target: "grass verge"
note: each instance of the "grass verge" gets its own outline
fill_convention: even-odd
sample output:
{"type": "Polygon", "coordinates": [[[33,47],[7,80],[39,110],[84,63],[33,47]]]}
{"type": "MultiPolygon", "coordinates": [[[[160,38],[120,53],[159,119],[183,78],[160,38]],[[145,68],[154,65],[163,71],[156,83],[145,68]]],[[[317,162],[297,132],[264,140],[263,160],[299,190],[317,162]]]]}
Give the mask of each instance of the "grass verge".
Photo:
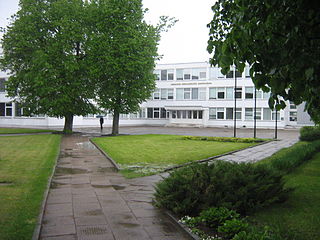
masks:
{"type": "MultiPolygon", "coordinates": [[[[309,161],[304,163],[286,176],[286,187],[292,188],[296,189],[290,193],[288,201],[281,204],[275,204],[256,213],[256,214],[250,218],[262,225],[269,225],[279,230],[280,233],[288,239],[293,240],[320,240],[320,204],[319,206],[320,198],[320,153],[318,153],[309,161]]],[[[301,146],[306,143],[300,143],[301,146]]],[[[285,154],[283,151],[281,154],[285,154]]]]}
{"type": "Polygon", "coordinates": [[[254,143],[242,143],[226,142],[204,141],[199,141],[185,140],[183,136],[171,135],[156,135],[151,134],[147,135],[134,135],[98,138],[91,139],[97,144],[112,158],[118,163],[123,170],[121,171],[123,175],[129,178],[154,174],[168,167],[189,162],[195,161],[222,154],[228,152],[245,148],[256,144],[254,143]]]}
{"type": "Polygon", "coordinates": [[[0,134],[11,134],[28,133],[35,133],[50,132],[54,132],[54,130],[42,129],[36,129],[20,128],[0,128],[0,134]]]}
{"type": "Polygon", "coordinates": [[[43,198],[43,194],[47,186],[47,181],[52,171],[59,149],[60,139],[60,135],[30,135],[26,136],[20,136],[0,137],[0,143],[1,147],[0,156],[0,240],[17,239],[31,239],[37,219],[43,198]]]}

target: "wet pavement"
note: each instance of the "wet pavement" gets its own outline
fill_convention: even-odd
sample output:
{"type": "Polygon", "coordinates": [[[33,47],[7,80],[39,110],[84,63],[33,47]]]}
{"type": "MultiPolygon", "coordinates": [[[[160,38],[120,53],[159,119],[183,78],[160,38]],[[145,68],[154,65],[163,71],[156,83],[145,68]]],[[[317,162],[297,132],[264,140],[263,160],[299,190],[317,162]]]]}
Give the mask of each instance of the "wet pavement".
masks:
{"type": "Polygon", "coordinates": [[[66,136],[62,139],[60,155],[50,189],[43,218],[40,236],[41,240],[58,240],[91,239],[118,240],[135,239],[139,240],[150,239],[191,239],[182,229],[160,210],[152,206],[152,198],[154,191],[154,184],[163,178],[158,175],[135,179],[126,179],[116,172],[113,166],[89,141],[89,137],[78,134],[70,136],[66,136]]]}
{"type": "MultiPolygon", "coordinates": [[[[134,240],[155,239],[163,240],[190,239],[186,233],[162,211],[152,206],[152,199],[154,191],[154,184],[163,178],[159,175],[133,179],[126,179],[116,172],[111,162],[94,147],[89,141],[90,136],[99,136],[109,134],[111,129],[105,128],[102,134],[99,128],[81,128],[74,131],[81,131],[83,134],[74,134],[70,136],[64,136],[62,140],[60,155],[50,189],[41,228],[40,239],[45,240],[65,240],[86,239],[90,240],[101,239],[123,240],[130,239],[134,240]]],[[[231,155],[220,157],[224,160],[241,162],[246,161],[254,162],[272,154],[279,149],[292,145],[298,140],[299,132],[295,130],[279,130],[278,134],[280,141],[276,141],[240,151],[231,155]]],[[[233,129],[203,128],[176,128],[154,127],[121,127],[120,134],[173,134],[203,136],[233,136],[233,129]]],[[[263,138],[273,138],[274,130],[258,129],[257,136],[263,138]]],[[[238,129],[237,133],[239,137],[252,137],[252,129],[238,129]]]]}

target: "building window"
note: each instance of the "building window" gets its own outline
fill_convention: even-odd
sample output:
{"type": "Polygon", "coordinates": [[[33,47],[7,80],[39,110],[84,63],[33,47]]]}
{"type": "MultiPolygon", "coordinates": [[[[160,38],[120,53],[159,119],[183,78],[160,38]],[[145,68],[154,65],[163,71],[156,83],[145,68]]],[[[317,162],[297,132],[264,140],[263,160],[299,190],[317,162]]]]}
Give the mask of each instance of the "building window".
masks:
{"type": "Polygon", "coordinates": [[[162,119],[166,119],[167,117],[167,112],[165,108],[161,108],[161,115],[160,115],[162,119]]]}
{"type": "Polygon", "coordinates": [[[159,108],[153,108],[153,118],[159,118],[160,116],[160,112],[159,108]]]}
{"type": "Polygon", "coordinates": [[[176,110],[172,111],[172,118],[176,119],[202,119],[203,114],[202,111],[194,110],[176,110]]]}
{"type": "Polygon", "coordinates": [[[179,80],[183,80],[183,69],[177,69],[176,72],[176,79],[179,80]]]}
{"type": "Polygon", "coordinates": [[[217,108],[217,119],[224,119],[224,108],[217,108]]]}
{"type": "Polygon", "coordinates": [[[184,90],[181,88],[177,88],[176,91],[176,99],[179,100],[183,100],[184,98],[184,90]]]}
{"type": "Polygon", "coordinates": [[[173,80],[174,80],[174,70],[170,69],[166,70],[161,70],[161,75],[160,73],[161,79],[162,81],[173,80]]]}
{"type": "Polygon", "coordinates": [[[277,111],[272,111],[272,120],[276,120],[276,118],[278,122],[280,119],[280,112],[279,111],[275,112],[277,111]]]}
{"type": "Polygon", "coordinates": [[[191,70],[189,69],[184,69],[183,72],[183,76],[184,80],[191,80],[191,70]]]}
{"type": "Polygon", "coordinates": [[[217,98],[220,99],[224,99],[225,97],[225,88],[217,88],[217,98]]]}
{"type": "Polygon", "coordinates": [[[206,77],[206,69],[204,68],[195,68],[197,69],[192,69],[192,79],[194,80],[205,79],[206,77]]]}
{"type": "Polygon", "coordinates": [[[168,99],[174,99],[174,93],[173,89],[168,89],[168,99]]]}
{"type": "Polygon", "coordinates": [[[233,108],[226,108],[226,119],[228,120],[233,119],[233,108]]]}
{"type": "Polygon", "coordinates": [[[226,99],[233,99],[234,92],[234,88],[232,87],[227,87],[226,90],[226,99]]]}
{"type": "Polygon", "coordinates": [[[209,119],[217,119],[217,113],[216,108],[209,108],[209,119]]]}
{"type": "Polygon", "coordinates": [[[263,120],[271,120],[271,109],[269,108],[263,108],[263,120]]]}
{"type": "Polygon", "coordinates": [[[176,72],[176,79],[179,80],[197,80],[206,79],[206,68],[196,68],[192,69],[177,69],[176,72]]]}
{"type": "Polygon", "coordinates": [[[167,98],[167,89],[161,89],[161,100],[166,100],[167,98]]]}
{"type": "Polygon", "coordinates": [[[297,121],[297,112],[293,111],[290,111],[289,114],[289,121],[297,121]]]}
{"type": "Polygon", "coordinates": [[[241,99],[242,97],[242,87],[237,87],[236,90],[235,95],[236,99],[241,99]]]}
{"type": "Polygon", "coordinates": [[[252,87],[245,87],[245,99],[253,99],[254,94],[253,91],[254,93],[254,88],[252,87]]]}
{"type": "Polygon", "coordinates": [[[145,118],[146,117],[145,110],[144,108],[141,108],[139,112],[139,117],[141,118],[145,118]]]}
{"type": "Polygon", "coordinates": [[[215,88],[209,88],[209,99],[216,99],[217,97],[217,89],[215,88]]]}
{"type": "Polygon", "coordinates": [[[161,100],[173,99],[173,89],[167,89],[163,88],[165,89],[161,89],[161,100]]]}
{"type": "Polygon", "coordinates": [[[167,80],[167,70],[161,70],[161,78],[162,82],[163,80],[167,80]]]}
{"type": "Polygon", "coordinates": [[[198,88],[192,88],[192,99],[194,100],[198,100],[198,88]]]}
{"type": "Polygon", "coordinates": [[[15,103],[15,115],[16,117],[20,117],[23,116],[23,108],[22,108],[20,103],[15,103]]]}
{"type": "Polygon", "coordinates": [[[12,103],[10,102],[6,103],[0,103],[0,116],[12,116],[12,103]]]}
{"type": "Polygon", "coordinates": [[[147,117],[153,119],[166,119],[168,115],[167,114],[167,110],[166,112],[165,108],[147,108],[147,117]]]}
{"type": "Polygon", "coordinates": [[[199,100],[206,100],[206,88],[199,88],[199,100]]]}
{"type": "Polygon", "coordinates": [[[245,108],[245,120],[253,120],[253,108],[245,108]]]}
{"type": "Polygon", "coordinates": [[[160,80],[160,70],[155,70],[154,73],[156,76],[156,80],[160,80]]]}
{"type": "Polygon", "coordinates": [[[290,101],[290,109],[297,109],[296,104],[295,106],[294,102],[290,101]]]}
{"type": "Polygon", "coordinates": [[[189,88],[184,88],[184,100],[190,100],[191,96],[191,89],[189,88]]]}
{"type": "Polygon", "coordinates": [[[155,92],[153,94],[153,99],[155,100],[159,100],[160,98],[160,89],[155,89],[155,92]]]}
{"type": "MultiPolygon", "coordinates": [[[[226,108],[226,119],[229,120],[233,120],[234,118],[234,108],[226,108]]],[[[242,118],[242,109],[240,108],[236,108],[236,119],[241,120],[242,118]]]]}
{"type": "Polygon", "coordinates": [[[5,78],[0,78],[0,92],[5,92],[5,78]]]}
{"type": "Polygon", "coordinates": [[[261,108],[256,108],[256,120],[261,120],[262,118],[262,117],[261,114],[262,116],[261,108]]]}

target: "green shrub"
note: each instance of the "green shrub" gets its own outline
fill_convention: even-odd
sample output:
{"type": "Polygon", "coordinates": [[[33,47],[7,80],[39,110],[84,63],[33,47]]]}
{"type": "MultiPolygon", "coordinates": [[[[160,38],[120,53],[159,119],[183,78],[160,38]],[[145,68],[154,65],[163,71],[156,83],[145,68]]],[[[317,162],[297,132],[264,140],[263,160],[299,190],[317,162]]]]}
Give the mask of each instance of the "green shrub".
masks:
{"type": "Polygon", "coordinates": [[[320,140],[319,140],[308,143],[302,144],[297,144],[289,148],[284,150],[284,154],[278,153],[280,154],[276,154],[270,158],[270,162],[271,166],[280,171],[287,173],[291,171],[301,164],[302,163],[312,158],[312,157],[316,152],[320,151],[320,140]]]}
{"type": "Polygon", "coordinates": [[[282,201],[286,198],[288,191],[284,189],[284,183],[282,174],[275,170],[266,166],[241,163],[242,164],[221,161],[217,161],[213,164],[194,164],[174,171],[168,178],[157,184],[155,196],[158,206],[166,208],[178,214],[189,215],[194,216],[199,214],[201,210],[213,207],[224,207],[235,210],[241,214],[245,214],[275,202],[282,201]]]}
{"type": "Polygon", "coordinates": [[[219,226],[223,225],[223,224],[226,220],[230,220],[235,218],[239,218],[241,216],[236,212],[223,207],[218,207],[220,208],[210,208],[201,212],[199,217],[201,222],[208,226],[213,228],[217,228],[219,226]]]}
{"type": "Polygon", "coordinates": [[[320,140],[320,127],[318,126],[305,126],[300,129],[300,140],[303,141],[311,141],[320,140]]]}
{"type": "Polygon", "coordinates": [[[241,219],[232,219],[230,220],[226,220],[224,224],[223,225],[218,227],[218,232],[223,234],[225,237],[229,239],[234,237],[237,234],[243,231],[245,231],[247,230],[249,225],[248,224],[245,220],[241,219]]]}
{"type": "Polygon", "coordinates": [[[243,138],[225,137],[212,137],[194,136],[184,136],[183,139],[186,140],[194,140],[211,141],[226,142],[230,142],[247,143],[258,143],[266,141],[266,139],[252,138],[243,138]]]}
{"type": "Polygon", "coordinates": [[[275,233],[271,231],[269,227],[265,227],[262,231],[257,229],[258,228],[251,228],[250,230],[246,231],[242,231],[236,234],[232,239],[233,240],[281,240],[283,239],[280,235],[275,233]]]}

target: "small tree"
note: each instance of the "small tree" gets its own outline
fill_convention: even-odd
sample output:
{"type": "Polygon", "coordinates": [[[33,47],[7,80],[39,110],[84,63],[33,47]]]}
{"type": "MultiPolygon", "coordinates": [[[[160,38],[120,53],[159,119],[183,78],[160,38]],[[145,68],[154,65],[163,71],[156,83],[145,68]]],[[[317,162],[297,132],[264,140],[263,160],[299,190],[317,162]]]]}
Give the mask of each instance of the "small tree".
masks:
{"type": "Polygon", "coordinates": [[[160,39],[160,32],[164,27],[168,18],[162,18],[163,22],[156,27],[148,24],[143,20],[144,14],[141,0],[98,0],[92,2],[91,9],[93,13],[89,15],[94,16],[93,22],[97,28],[92,36],[90,48],[93,53],[89,55],[93,57],[90,65],[95,66],[91,69],[91,73],[97,81],[98,88],[97,92],[98,96],[98,102],[101,107],[111,110],[113,114],[113,123],[112,134],[119,134],[119,117],[120,113],[129,113],[138,111],[139,104],[149,98],[155,86],[155,78],[153,71],[157,57],[157,46],[160,39]]]}
{"type": "Polygon", "coordinates": [[[80,0],[20,0],[20,10],[12,17],[12,22],[4,32],[2,41],[3,53],[0,63],[3,70],[10,70],[11,75],[7,84],[7,88],[8,96],[13,97],[18,101],[33,114],[47,114],[48,116],[65,118],[64,132],[72,132],[73,119],[74,115],[85,115],[89,113],[94,113],[96,109],[89,99],[94,99],[94,85],[90,80],[87,73],[88,65],[86,58],[88,40],[87,36],[88,24],[87,26],[88,17],[86,13],[87,4],[80,0]]]}
{"type": "Polygon", "coordinates": [[[213,19],[209,25],[210,31],[210,38],[208,42],[208,51],[213,54],[211,64],[221,66],[223,73],[227,73],[231,65],[235,64],[238,70],[243,71],[246,62],[251,66],[250,74],[255,86],[266,91],[271,90],[272,94],[269,103],[272,108],[276,101],[278,109],[285,107],[285,101],[278,101],[278,96],[282,96],[285,100],[292,100],[296,105],[306,100],[306,108],[314,121],[320,123],[320,117],[320,21],[319,2],[298,0],[293,1],[279,0],[275,1],[271,0],[262,1],[256,0],[218,0],[212,8],[214,14],[213,19]]]}

